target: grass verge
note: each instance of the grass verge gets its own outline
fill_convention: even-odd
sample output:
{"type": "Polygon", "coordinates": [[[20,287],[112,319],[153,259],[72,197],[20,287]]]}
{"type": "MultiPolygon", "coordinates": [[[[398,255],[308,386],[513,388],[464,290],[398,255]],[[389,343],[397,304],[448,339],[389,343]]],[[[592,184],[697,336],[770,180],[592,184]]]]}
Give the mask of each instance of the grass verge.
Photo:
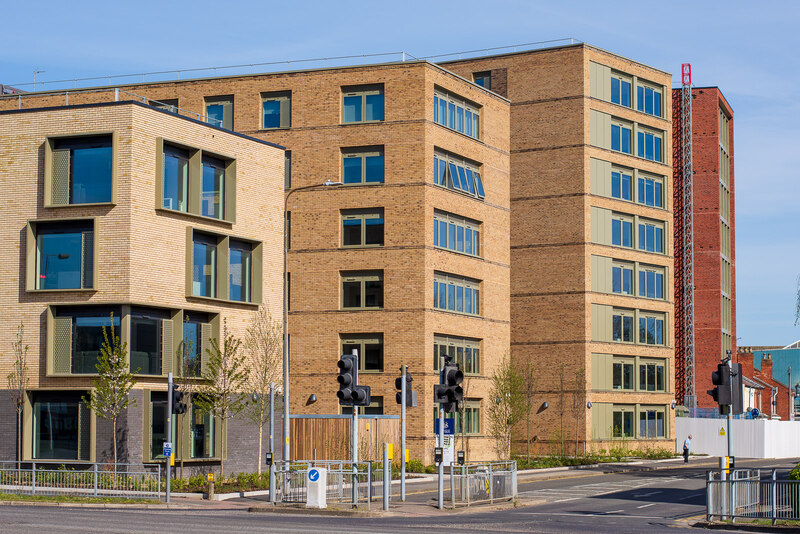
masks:
{"type": "Polygon", "coordinates": [[[8,494],[0,493],[0,501],[31,502],[81,503],[116,504],[160,504],[161,502],[155,499],[135,499],[102,497],[86,497],[66,495],[54,496],[8,494]]]}

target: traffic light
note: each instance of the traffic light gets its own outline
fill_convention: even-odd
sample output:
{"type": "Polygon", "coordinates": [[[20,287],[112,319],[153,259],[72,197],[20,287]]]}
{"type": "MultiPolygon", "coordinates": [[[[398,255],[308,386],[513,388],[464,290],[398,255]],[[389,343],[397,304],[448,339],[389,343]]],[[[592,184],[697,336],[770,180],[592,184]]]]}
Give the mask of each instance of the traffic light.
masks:
{"type": "Polygon", "coordinates": [[[463,381],[463,374],[458,363],[453,363],[451,357],[446,357],[444,365],[440,373],[440,384],[435,386],[434,391],[434,401],[440,404],[444,412],[451,413],[457,411],[459,406],[463,399],[463,390],[460,385],[463,381]]]}
{"type": "Polygon", "coordinates": [[[177,385],[173,384],[171,393],[172,399],[172,413],[180,415],[186,413],[187,407],[183,400],[184,393],[180,391],[177,385]]]}
{"type": "MultiPolygon", "coordinates": [[[[412,376],[406,371],[406,386],[405,391],[406,395],[405,402],[406,407],[417,407],[417,396],[416,391],[411,391],[412,376]]],[[[402,384],[403,378],[402,375],[396,379],[395,382],[396,389],[398,390],[396,394],[396,400],[397,404],[403,404],[402,395],[402,384]]]]}
{"type": "Polygon", "coordinates": [[[719,405],[720,414],[726,414],[730,411],[731,397],[731,382],[730,369],[727,363],[719,363],[717,371],[712,372],[712,383],[717,387],[707,391],[719,405]]]}
{"type": "Polygon", "coordinates": [[[371,403],[370,386],[359,386],[357,383],[357,367],[358,363],[357,356],[350,354],[341,355],[341,357],[337,364],[339,371],[337,379],[339,386],[337,397],[341,406],[366,406],[371,403]]]}
{"type": "Polygon", "coordinates": [[[743,389],[742,366],[741,362],[732,364],[730,381],[731,383],[731,414],[735,415],[743,413],[743,389]]]}

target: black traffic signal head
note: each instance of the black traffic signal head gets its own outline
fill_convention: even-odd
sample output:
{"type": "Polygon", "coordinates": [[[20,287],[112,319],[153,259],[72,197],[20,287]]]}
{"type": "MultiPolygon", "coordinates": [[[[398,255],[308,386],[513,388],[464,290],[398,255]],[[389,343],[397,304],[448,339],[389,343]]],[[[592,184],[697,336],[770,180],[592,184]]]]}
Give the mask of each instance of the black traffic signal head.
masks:
{"type": "Polygon", "coordinates": [[[719,363],[717,371],[712,372],[712,383],[717,387],[707,391],[717,403],[720,408],[720,413],[727,414],[729,405],[731,405],[731,380],[730,369],[726,363],[719,363]]]}
{"type": "Polygon", "coordinates": [[[460,384],[463,382],[463,373],[460,369],[459,364],[451,362],[451,358],[447,357],[440,373],[440,384],[434,388],[434,392],[435,402],[439,403],[444,411],[449,413],[457,411],[459,406],[463,399],[463,390],[460,384]]]}
{"type": "MultiPolygon", "coordinates": [[[[411,383],[413,379],[410,374],[406,371],[406,379],[405,394],[406,392],[405,405],[408,407],[414,407],[417,405],[416,400],[416,392],[411,390],[411,383]]],[[[395,379],[395,386],[397,390],[396,399],[397,404],[403,404],[402,395],[402,387],[403,377],[401,376],[395,379]]]]}
{"type": "Polygon", "coordinates": [[[187,407],[183,400],[184,393],[180,391],[177,385],[173,384],[171,393],[172,397],[172,414],[183,414],[187,411],[187,407]]]}
{"type": "Polygon", "coordinates": [[[342,355],[337,365],[339,369],[339,374],[337,378],[339,385],[337,396],[340,405],[347,406],[366,406],[371,403],[370,386],[359,386],[357,383],[357,356],[350,354],[342,355]]]}
{"type": "Polygon", "coordinates": [[[735,415],[743,413],[743,388],[742,365],[741,363],[734,363],[732,366],[730,379],[731,385],[731,413],[735,415]]]}

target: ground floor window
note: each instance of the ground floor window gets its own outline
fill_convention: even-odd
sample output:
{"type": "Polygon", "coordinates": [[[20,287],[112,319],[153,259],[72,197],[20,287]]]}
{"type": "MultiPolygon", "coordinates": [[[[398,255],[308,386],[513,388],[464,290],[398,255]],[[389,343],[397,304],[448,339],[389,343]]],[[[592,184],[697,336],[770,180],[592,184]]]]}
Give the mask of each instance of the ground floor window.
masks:
{"type": "Polygon", "coordinates": [[[33,459],[89,460],[90,415],[88,409],[82,401],[81,397],[86,392],[48,392],[44,393],[35,393],[33,397],[33,459]]]}
{"type": "Polygon", "coordinates": [[[639,438],[661,438],[665,437],[665,414],[664,409],[648,408],[642,408],[639,414],[639,438]]]}
{"type": "MultiPolygon", "coordinates": [[[[167,392],[150,392],[151,404],[151,459],[164,458],[163,451],[163,442],[168,441],[167,430],[168,406],[167,392]]],[[[172,439],[174,455],[179,456],[176,445],[178,433],[177,420],[177,416],[172,416],[172,439]]]]}
{"type": "Polygon", "coordinates": [[[215,421],[212,414],[193,405],[191,409],[192,418],[190,431],[191,433],[191,458],[214,458],[215,421]]]}
{"type": "Polygon", "coordinates": [[[613,437],[634,437],[634,414],[632,411],[614,410],[613,413],[613,437]]]}

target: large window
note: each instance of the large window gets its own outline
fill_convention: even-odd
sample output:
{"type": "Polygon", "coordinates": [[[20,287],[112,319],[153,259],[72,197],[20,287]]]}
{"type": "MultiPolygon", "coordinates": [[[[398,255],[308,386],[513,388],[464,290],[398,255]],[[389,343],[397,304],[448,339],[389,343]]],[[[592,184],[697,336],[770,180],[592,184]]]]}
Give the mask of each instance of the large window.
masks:
{"type": "Polygon", "coordinates": [[[661,407],[652,409],[642,407],[639,413],[639,438],[665,438],[665,409],[661,407]]]}
{"type": "Polygon", "coordinates": [[[480,406],[481,403],[479,399],[465,399],[463,403],[463,413],[460,409],[455,415],[455,433],[459,434],[463,433],[472,435],[479,434],[481,429],[480,422],[481,411],[480,406]]]}
{"type": "Polygon", "coordinates": [[[193,240],[192,295],[206,297],[216,297],[217,277],[217,237],[200,234],[195,234],[193,240]]]}
{"type": "Polygon", "coordinates": [[[36,255],[35,289],[83,289],[92,288],[94,284],[94,240],[93,223],[85,221],[75,222],[66,221],[55,223],[35,223],[36,255]]]}
{"type": "Polygon", "coordinates": [[[623,76],[613,73],[610,80],[611,86],[611,102],[617,104],[627,107],[631,107],[631,80],[623,76]]]}
{"type": "Polygon", "coordinates": [[[112,202],[113,152],[111,135],[103,135],[64,139],[54,139],[52,146],[51,202],[56,205],[69,204],[105,203],[112,202]]]}
{"type": "Polygon", "coordinates": [[[107,307],[91,307],[81,308],[59,307],[56,311],[53,345],[55,364],[59,371],[75,374],[97,374],[96,366],[104,339],[103,329],[111,340],[111,329],[113,325],[115,336],[121,336],[120,323],[120,309],[107,307]],[[113,312],[113,321],[111,316],[113,312]]]}
{"type": "Polygon", "coordinates": [[[651,345],[664,345],[664,318],[663,314],[655,314],[640,312],[639,321],[639,343],[651,345]]]}
{"type": "Polygon", "coordinates": [[[445,356],[451,357],[453,362],[460,364],[463,374],[476,375],[480,374],[481,368],[481,341],[477,339],[453,336],[449,336],[434,334],[433,370],[438,370],[443,366],[445,356]]]}
{"type": "Polygon", "coordinates": [[[640,297],[655,299],[664,299],[664,269],[660,267],[639,266],[639,278],[638,293],[640,297]]]}
{"type": "Polygon", "coordinates": [[[620,246],[629,248],[633,248],[633,221],[631,217],[622,215],[614,214],[612,218],[612,244],[616,246],[620,246]]]}
{"type": "Polygon", "coordinates": [[[89,411],[81,398],[86,392],[35,392],[33,396],[33,460],[89,460],[91,428],[89,411]]]}
{"type": "Polygon", "coordinates": [[[215,421],[212,414],[199,408],[194,402],[191,407],[191,423],[190,427],[191,439],[191,458],[213,458],[215,453],[214,447],[215,435],[215,421]]]}
{"type": "Polygon", "coordinates": [[[207,120],[212,125],[231,130],[233,130],[233,96],[218,96],[216,97],[209,97],[205,99],[205,108],[207,120]]]}
{"type": "Polygon", "coordinates": [[[200,377],[202,372],[201,357],[204,343],[208,341],[203,339],[203,331],[204,325],[208,326],[209,320],[208,314],[188,313],[184,317],[183,323],[182,354],[182,368],[179,376],[192,377],[200,377]]]}
{"type": "Polygon", "coordinates": [[[480,139],[480,107],[464,100],[459,97],[439,91],[434,94],[434,122],[448,128],[459,132],[476,139],[480,139]]]}
{"type": "Polygon", "coordinates": [[[644,391],[659,392],[665,391],[665,366],[663,361],[653,362],[647,362],[639,363],[639,388],[644,391]]]}
{"type": "Polygon", "coordinates": [[[383,272],[370,272],[342,273],[342,309],[378,309],[383,308],[383,272]]]}
{"type": "Polygon", "coordinates": [[[632,410],[624,410],[614,409],[612,413],[613,437],[634,437],[634,412],[632,410]]]}
{"type": "Polygon", "coordinates": [[[474,256],[480,256],[480,231],[481,225],[479,222],[443,212],[436,211],[434,214],[434,246],[474,256]]]}
{"type": "Polygon", "coordinates": [[[639,203],[660,208],[664,206],[663,191],[663,179],[646,176],[640,174],[638,178],[638,201],[639,203]]]}
{"type": "Polygon", "coordinates": [[[434,184],[484,199],[485,193],[479,165],[468,161],[451,154],[446,154],[442,152],[436,152],[434,158],[434,184]]]}
{"type": "Polygon", "coordinates": [[[663,233],[664,235],[663,223],[643,220],[640,220],[638,227],[638,248],[647,252],[664,253],[664,248],[663,233]]]}
{"type": "Polygon", "coordinates": [[[342,247],[349,247],[384,246],[384,220],[383,209],[375,209],[373,210],[344,210],[341,212],[342,222],[342,247]]]}
{"type": "Polygon", "coordinates": [[[642,158],[653,161],[662,162],[663,160],[662,146],[663,142],[663,133],[656,133],[640,129],[638,132],[637,147],[637,155],[642,158]]]}
{"type": "Polygon", "coordinates": [[[342,354],[351,354],[354,349],[358,351],[359,371],[364,372],[383,372],[383,336],[380,334],[342,334],[341,338],[342,354]]]}
{"type": "Polygon", "coordinates": [[[619,122],[615,122],[611,124],[611,149],[620,152],[627,154],[632,154],[632,127],[629,123],[619,122]]]}
{"type": "Polygon", "coordinates": [[[631,172],[627,170],[622,170],[614,169],[611,174],[612,180],[612,197],[630,201],[632,198],[632,179],[631,172]]]}
{"type": "Polygon", "coordinates": [[[342,180],[345,185],[353,185],[375,183],[384,183],[384,152],[382,147],[370,147],[372,148],[342,149],[342,180]]]}
{"type": "Polygon", "coordinates": [[[252,245],[246,242],[230,240],[229,245],[229,299],[244,302],[251,302],[251,296],[252,256],[252,245]]]}
{"type": "Polygon", "coordinates": [[[155,310],[133,308],[130,315],[130,343],[129,347],[130,369],[132,373],[148,375],[162,375],[162,358],[172,358],[171,354],[162,354],[162,321],[171,317],[168,313],[155,310]]]}
{"type": "Polygon", "coordinates": [[[626,310],[620,310],[614,309],[612,317],[612,337],[613,341],[634,343],[634,315],[632,311],[626,310]]]}
{"type": "Polygon", "coordinates": [[[207,156],[204,156],[202,160],[202,215],[209,217],[220,219],[224,219],[224,201],[225,179],[225,163],[218,159],[207,156]]]}
{"type": "Polygon", "coordinates": [[[343,112],[342,119],[343,123],[356,123],[384,121],[384,95],[383,86],[369,86],[367,87],[343,88],[343,112]]]}
{"type": "Polygon", "coordinates": [[[620,262],[614,262],[612,265],[612,292],[627,295],[633,295],[633,265],[628,263],[620,262]]]}
{"type": "Polygon", "coordinates": [[[434,308],[440,310],[473,315],[480,315],[480,300],[479,295],[480,283],[479,281],[453,275],[437,272],[434,276],[434,308]]]}
{"type": "Polygon", "coordinates": [[[632,360],[617,360],[616,358],[612,365],[612,377],[613,389],[618,390],[634,390],[634,364],[632,360]]]}
{"type": "Polygon", "coordinates": [[[164,152],[163,208],[188,212],[189,167],[189,151],[165,145],[164,152]]]}
{"type": "Polygon", "coordinates": [[[274,93],[262,95],[262,128],[266,129],[287,128],[291,127],[291,93],[285,92],[281,93],[274,93]]]}
{"type": "Polygon", "coordinates": [[[662,94],[661,90],[645,85],[637,85],[637,110],[649,114],[660,117],[663,115],[662,108],[662,94]]]}
{"type": "MultiPolygon", "coordinates": [[[[163,450],[163,442],[168,441],[167,436],[167,416],[168,402],[166,392],[156,392],[150,392],[150,420],[151,424],[150,459],[164,459],[163,450]]],[[[174,444],[174,436],[178,436],[177,427],[177,418],[172,416],[172,435],[174,444]]],[[[179,457],[180,455],[176,448],[174,455],[179,457]]]]}

